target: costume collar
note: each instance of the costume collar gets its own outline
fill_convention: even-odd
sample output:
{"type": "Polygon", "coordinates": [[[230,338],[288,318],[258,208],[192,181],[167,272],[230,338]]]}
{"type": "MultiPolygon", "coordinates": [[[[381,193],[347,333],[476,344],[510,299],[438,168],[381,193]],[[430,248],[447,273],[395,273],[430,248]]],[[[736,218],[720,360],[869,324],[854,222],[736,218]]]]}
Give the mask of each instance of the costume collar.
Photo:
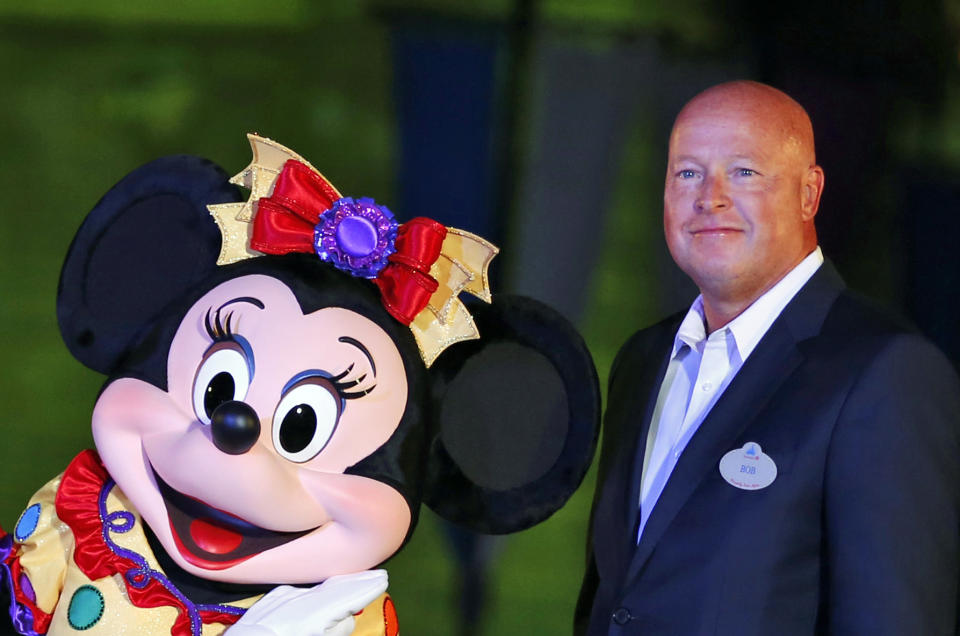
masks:
{"type": "Polygon", "coordinates": [[[72,554],[76,565],[91,581],[118,574],[122,576],[126,585],[128,598],[136,607],[149,608],[168,606],[177,608],[178,615],[171,629],[172,636],[200,636],[203,623],[217,623],[231,626],[245,611],[241,608],[221,604],[209,605],[195,604],[180,591],[162,572],[153,569],[142,555],[119,546],[110,538],[113,533],[125,533],[134,529],[138,519],[132,512],[121,510],[108,513],[106,503],[107,498],[115,486],[96,452],[88,449],[76,456],[63,474],[56,496],[57,516],[72,529],[77,547],[72,554]]]}

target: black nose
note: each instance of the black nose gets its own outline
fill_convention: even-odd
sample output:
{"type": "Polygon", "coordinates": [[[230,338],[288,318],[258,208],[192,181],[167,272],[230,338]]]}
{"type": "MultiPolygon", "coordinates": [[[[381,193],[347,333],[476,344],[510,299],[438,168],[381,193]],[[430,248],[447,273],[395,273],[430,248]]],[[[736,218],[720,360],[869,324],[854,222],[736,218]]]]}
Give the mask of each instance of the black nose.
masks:
{"type": "Polygon", "coordinates": [[[227,401],[216,407],[211,416],[211,427],[213,440],[216,447],[227,454],[236,455],[245,453],[256,443],[260,433],[260,423],[256,412],[246,403],[239,401],[227,401]]]}

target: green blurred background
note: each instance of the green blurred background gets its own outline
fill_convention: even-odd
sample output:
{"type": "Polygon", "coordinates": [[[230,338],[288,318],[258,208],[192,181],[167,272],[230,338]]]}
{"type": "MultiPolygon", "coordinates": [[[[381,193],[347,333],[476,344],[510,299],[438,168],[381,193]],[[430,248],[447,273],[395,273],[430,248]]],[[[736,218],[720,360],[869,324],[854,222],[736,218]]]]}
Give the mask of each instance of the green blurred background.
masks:
{"type": "MultiPolygon", "coordinates": [[[[956,3],[863,2],[855,9],[814,2],[810,15],[734,2],[595,0],[433,2],[209,1],[148,3],[105,0],[79,2],[0,3],[1,134],[4,140],[0,176],[0,418],[0,524],[11,529],[27,497],[91,442],[88,417],[103,378],[74,362],[60,340],[54,309],[61,260],[80,221],[103,193],[134,167],[164,154],[200,154],[235,172],[250,160],[244,133],[253,130],[290,146],[317,166],[345,193],[372,196],[404,218],[430,211],[402,209],[404,116],[398,115],[398,39],[423,27],[454,39],[492,33],[495,48],[489,162],[495,193],[491,206],[505,251],[497,266],[502,288],[537,294],[532,271],[547,279],[560,264],[526,258],[540,232],[537,197],[573,185],[555,183],[554,164],[589,178],[576,192],[596,203],[578,213],[591,221],[593,238],[546,246],[577,266],[569,286],[547,298],[580,324],[604,381],[617,346],[634,330],[690,302],[691,288],[672,267],[662,245],[659,223],[663,157],[671,118],[685,99],[714,81],[746,76],[784,86],[811,110],[828,179],[820,225],[824,247],[852,284],[911,317],[956,357],[956,292],[960,284],[953,217],[960,202],[960,9],[956,3]],[[580,132],[593,149],[578,157],[552,130],[580,132]],[[592,100],[602,107],[596,135],[586,128],[592,100]],[[946,322],[929,318],[931,302],[947,315],[946,322]],[[568,76],[575,69],[601,69],[589,77],[568,76]],[[580,103],[566,123],[555,116],[580,103]]],[[[593,472],[566,508],[538,527],[492,544],[491,593],[478,634],[568,634],[584,558],[583,545],[593,483],[593,472]]],[[[414,539],[387,567],[405,635],[455,634],[457,582],[448,542],[436,517],[426,511],[414,539]]]]}

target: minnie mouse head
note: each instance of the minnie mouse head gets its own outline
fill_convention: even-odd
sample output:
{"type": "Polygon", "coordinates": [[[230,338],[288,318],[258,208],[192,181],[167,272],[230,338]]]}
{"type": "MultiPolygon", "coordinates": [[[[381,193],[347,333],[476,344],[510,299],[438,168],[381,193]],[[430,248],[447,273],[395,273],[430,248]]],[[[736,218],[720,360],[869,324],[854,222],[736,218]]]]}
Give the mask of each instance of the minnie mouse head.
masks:
{"type": "Polygon", "coordinates": [[[163,552],[184,571],[208,581],[263,584],[312,583],[373,567],[395,554],[414,529],[421,501],[446,518],[481,532],[508,533],[536,524],[558,509],[579,485],[595,448],[599,409],[596,373],[581,339],[564,319],[540,303],[520,297],[490,297],[485,270],[496,249],[477,237],[422,218],[400,225],[389,211],[370,200],[344,198],[309,163],[276,143],[251,135],[254,161],[232,181],[252,190],[246,201],[215,164],[193,157],[170,157],[152,162],[125,177],[96,205],[77,233],[62,271],[58,302],[60,328],[71,352],[85,365],[109,376],[93,411],[94,442],[108,472],[145,521],[163,552]],[[459,297],[464,291],[481,299],[466,305],[459,297]]]}

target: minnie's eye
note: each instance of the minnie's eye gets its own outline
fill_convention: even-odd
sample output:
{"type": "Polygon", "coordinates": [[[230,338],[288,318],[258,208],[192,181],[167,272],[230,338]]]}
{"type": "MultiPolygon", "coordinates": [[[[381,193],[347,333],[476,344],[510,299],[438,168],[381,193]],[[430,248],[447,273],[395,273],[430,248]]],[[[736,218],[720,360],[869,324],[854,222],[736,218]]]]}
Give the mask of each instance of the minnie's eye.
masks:
{"type": "Polygon", "coordinates": [[[336,428],[341,411],[341,400],[332,384],[324,378],[313,378],[295,386],[281,400],[274,414],[272,432],[274,447],[280,455],[291,461],[299,463],[306,462],[320,453],[329,441],[336,428]]]}
{"type": "Polygon", "coordinates": [[[222,403],[233,400],[242,400],[246,395],[250,382],[250,373],[248,361],[241,351],[231,345],[223,345],[222,348],[216,349],[206,357],[197,371],[193,388],[193,407],[197,418],[205,424],[210,424],[212,412],[222,403]]]}

